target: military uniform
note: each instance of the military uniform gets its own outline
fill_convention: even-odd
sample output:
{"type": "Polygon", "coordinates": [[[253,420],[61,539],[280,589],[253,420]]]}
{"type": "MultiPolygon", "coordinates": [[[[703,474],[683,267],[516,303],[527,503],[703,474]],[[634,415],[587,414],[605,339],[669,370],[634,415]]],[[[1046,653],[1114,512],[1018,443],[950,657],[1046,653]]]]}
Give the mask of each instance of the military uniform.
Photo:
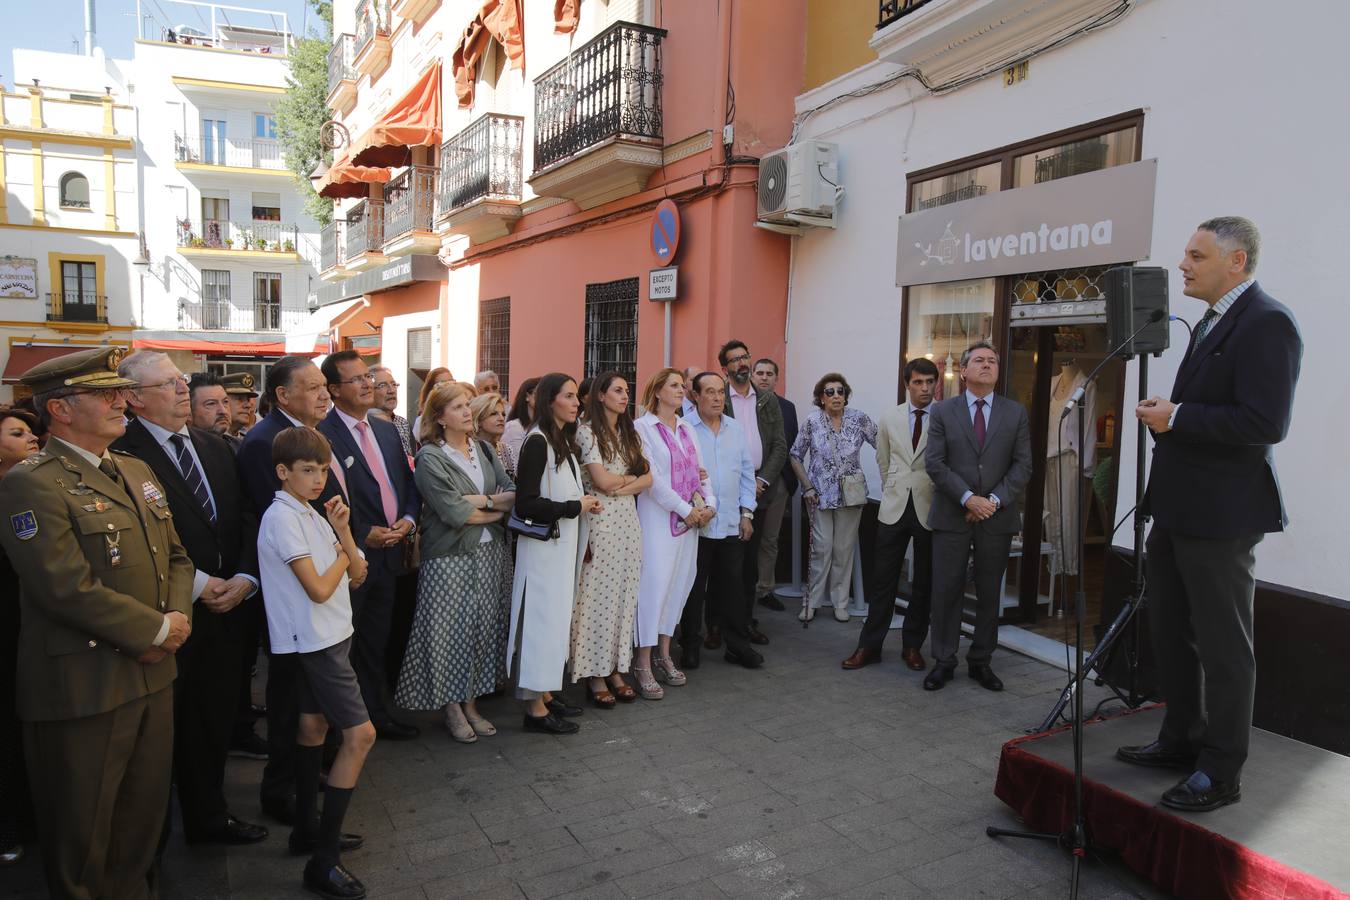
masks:
{"type": "MultiPolygon", "coordinates": [[[[21,579],[22,628],[19,637],[17,698],[50,895],[63,898],[144,898],[168,803],[173,737],[172,684],[177,673],[173,655],[150,665],[137,661],[163,634],[166,612],[177,611],[190,618],[194,569],[178,539],[164,492],[145,463],[117,452],[104,455],[117,479],[54,434],[43,451],[11,469],[0,487],[0,539],[21,579]]],[[[133,385],[115,373],[121,351],[103,348],[59,357],[26,372],[21,380],[39,393],[63,386],[95,390],[133,385]]]]}
{"type": "MultiPolygon", "coordinates": [[[[219,378],[225,388],[228,395],[232,401],[240,397],[248,397],[257,398],[259,394],[255,388],[255,380],[252,374],[235,372],[223,375],[219,378]]],[[[246,429],[235,433],[227,431],[223,436],[233,451],[237,454],[243,438],[246,433],[246,429]]]]}

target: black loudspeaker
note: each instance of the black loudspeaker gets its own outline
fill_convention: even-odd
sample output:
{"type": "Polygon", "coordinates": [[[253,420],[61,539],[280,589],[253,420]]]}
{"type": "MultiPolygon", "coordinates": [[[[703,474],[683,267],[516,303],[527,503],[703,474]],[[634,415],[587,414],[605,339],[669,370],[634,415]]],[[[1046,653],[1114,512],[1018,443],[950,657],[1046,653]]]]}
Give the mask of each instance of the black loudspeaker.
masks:
{"type": "Polygon", "coordinates": [[[1102,277],[1101,288],[1106,300],[1108,343],[1113,352],[1120,352],[1127,356],[1147,354],[1159,355],[1169,347],[1170,328],[1167,271],[1160,267],[1123,267],[1110,268],[1102,277]],[[1155,310],[1161,310],[1163,315],[1158,322],[1148,323],[1155,310]],[[1147,324],[1130,345],[1128,339],[1132,333],[1147,324]]]}

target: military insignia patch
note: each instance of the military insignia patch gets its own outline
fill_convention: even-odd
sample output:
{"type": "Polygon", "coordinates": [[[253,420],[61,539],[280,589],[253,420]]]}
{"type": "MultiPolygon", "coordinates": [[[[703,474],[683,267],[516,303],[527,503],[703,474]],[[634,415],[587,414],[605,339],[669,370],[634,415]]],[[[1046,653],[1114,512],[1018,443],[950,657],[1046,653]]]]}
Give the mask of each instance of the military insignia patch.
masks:
{"type": "Polygon", "coordinates": [[[34,511],[30,509],[11,516],[11,524],[17,539],[24,541],[31,539],[38,533],[38,525],[34,511]]]}

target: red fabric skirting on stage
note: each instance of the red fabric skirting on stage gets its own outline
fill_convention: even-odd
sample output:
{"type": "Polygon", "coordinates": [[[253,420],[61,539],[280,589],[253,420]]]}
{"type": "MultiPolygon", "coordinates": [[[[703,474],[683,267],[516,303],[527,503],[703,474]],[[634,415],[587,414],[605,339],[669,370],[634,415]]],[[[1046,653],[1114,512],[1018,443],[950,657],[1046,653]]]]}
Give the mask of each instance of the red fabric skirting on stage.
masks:
{"type": "MultiPolygon", "coordinates": [[[[1325,882],[1176,815],[1165,807],[1148,805],[1097,780],[1084,779],[1085,820],[1091,844],[1116,851],[1130,868],[1175,896],[1189,900],[1248,898],[1291,900],[1295,898],[1343,898],[1347,895],[1325,882]]],[[[1066,830],[1074,821],[1072,770],[1036,754],[1036,743],[1069,730],[1064,728],[1012,740],[1003,746],[994,794],[1010,806],[1034,830],[1056,833],[1066,830]]],[[[1145,713],[1157,707],[1148,707],[1126,715],[1145,713]]],[[[1102,727],[1094,722],[1089,729],[1102,727]]]]}

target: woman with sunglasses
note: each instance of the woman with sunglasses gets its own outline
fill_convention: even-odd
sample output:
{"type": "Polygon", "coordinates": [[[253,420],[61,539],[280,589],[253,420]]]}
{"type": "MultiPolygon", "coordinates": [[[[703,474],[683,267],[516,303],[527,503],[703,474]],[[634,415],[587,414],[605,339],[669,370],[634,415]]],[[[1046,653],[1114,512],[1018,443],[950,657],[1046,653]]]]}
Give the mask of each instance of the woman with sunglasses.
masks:
{"type": "Polygon", "coordinates": [[[827,373],[816,384],[812,393],[817,410],[805,419],[789,454],[793,470],[801,483],[811,522],[811,542],[809,587],[799,619],[810,622],[828,594],[837,622],[848,622],[847,601],[861,512],[866,502],[866,482],[859,459],[863,443],[876,446],[877,424],[863,412],[847,408],[852,389],[840,373],[827,373]]]}

